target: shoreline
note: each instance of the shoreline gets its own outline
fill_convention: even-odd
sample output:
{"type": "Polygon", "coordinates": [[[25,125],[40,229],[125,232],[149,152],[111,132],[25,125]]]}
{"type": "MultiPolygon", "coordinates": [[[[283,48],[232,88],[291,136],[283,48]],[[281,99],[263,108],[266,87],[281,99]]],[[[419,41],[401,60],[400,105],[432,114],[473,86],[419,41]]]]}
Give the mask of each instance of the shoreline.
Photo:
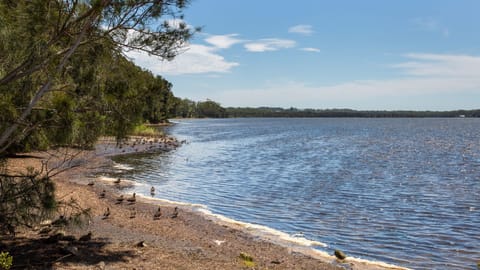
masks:
{"type": "MultiPolygon", "coordinates": [[[[288,239],[289,235],[284,233],[284,242],[278,242],[279,231],[274,231],[271,235],[259,234],[260,229],[267,231],[273,229],[258,225],[240,222],[213,213],[204,207],[181,202],[176,202],[139,195],[134,204],[121,203],[117,204],[116,200],[121,193],[127,198],[131,196],[124,191],[136,183],[122,178],[121,185],[113,183],[112,179],[104,179],[95,176],[115,167],[119,170],[128,168],[121,168],[122,164],[115,164],[109,157],[117,155],[141,153],[152,151],[170,151],[179,146],[179,142],[171,138],[161,142],[147,141],[134,145],[138,138],[129,141],[123,146],[116,146],[105,140],[98,143],[95,151],[87,151],[81,158],[83,165],[64,172],[55,178],[57,189],[57,197],[74,198],[92,210],[91,218],[86,226],[78,228],[67,228],[66,232],[78,238],[91,230],[94,239],[104,239],[106,250],[123,253],[128,250],[133,254],[131,258],[109,262],[100,258],[87,260],[88,263],[65,260],[56,261],[52,266],[53,269],[90,269],[94,267],[101,269],[119,268],[126,269],[152,269],[151,265],[158,265],[160,269],[340,269],[407,269],[401,267],[349,257],[343,262],[336,260],[334,256],[306,245],[293,244],[295,239],[288,239]],[[159,206],[164,216],[158,220],[153,220],[153,215],[159,206]],[[250,268],[243,254],[248,254],[253,260],[254,266],[250,268]],[[179,207],[178,218],[168,218],[173,212],[174,207],[179,207]],[[106,208],[110,208],[111,216],[107,219],[102,219],[106,208]],[[103,199],[98,196],[104,189],[107,195],[103,199]],[[144,243],[147,247],[136,247],[137,243],[144,243]],[[131,218],[133,210],[136,214],[131,218]],[[87,185],[93,181],[93,185],[87,185]]],[[[31,159],[27,162],[38,168],[41,159],[31,159]]],[[[25,234],[31,238],[41,237],[34,232],[25,234]]]]}

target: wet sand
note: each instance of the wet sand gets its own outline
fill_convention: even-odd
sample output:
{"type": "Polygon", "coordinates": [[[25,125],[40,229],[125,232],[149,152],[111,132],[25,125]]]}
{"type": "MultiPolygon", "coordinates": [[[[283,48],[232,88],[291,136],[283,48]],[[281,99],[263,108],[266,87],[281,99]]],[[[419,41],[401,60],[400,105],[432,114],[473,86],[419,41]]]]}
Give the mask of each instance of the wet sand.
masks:
{"type": "Polygon", "coordinates": [[[247,231],[244,227],[226,223],[192,210],[191,207],[150,200],[137,195],[135,202],[127,202],[133,194],[124,194],[124,200],[120,203],[118,199],[124,188],[130,184],[125,178],[118,183],[95,176],[111,167],[113,163],[107,156],[148,151],[172,150],[181,144],[173,140],[163,141],[150,139],[135,138],[121,146],[117,146],[110,140],[101,140],[94,151],[61,150],[52,157],[52,153],[37,153],[32,157],[10,160],[9,170],[20,170],[27,165],[40,169],[43,161],[48,160],[48,168],[57,168],[52,172],[75,166],[54,176],[57,198],[67,201],[74,198],[82,207],[91,209],[90,217],[83,226],[69,226],[63,229],[54,228],[48,234],[42,235],[38,231],[47,226],[39,227],[34,230],[19,230],[15,238],[2,237],[0,248],[7,249],[14,258],[14,265],[19,269],[196,269],[394,269],[390,267],[348,260],[341,262],[329,255],[317,253],[305,248],[275,244],[247,231]],[[64,235],[76,237],[50,243],[45,241],[60,229],[64,235]],[[65,162],[61,157],[68,153],[76,158],[65,162]],[[91,239],[87,241],[78,240],[91,231],[91,239]],[[161,216],[154,220],[154,216],[160,206],[161,216]],[[173,218],[174,207],[178,207],[178,216],[173,218]],[[107,207],[110,214],[105,218],[107,207]],[[105,189],[105,197],[100,196],[105,189]]]}

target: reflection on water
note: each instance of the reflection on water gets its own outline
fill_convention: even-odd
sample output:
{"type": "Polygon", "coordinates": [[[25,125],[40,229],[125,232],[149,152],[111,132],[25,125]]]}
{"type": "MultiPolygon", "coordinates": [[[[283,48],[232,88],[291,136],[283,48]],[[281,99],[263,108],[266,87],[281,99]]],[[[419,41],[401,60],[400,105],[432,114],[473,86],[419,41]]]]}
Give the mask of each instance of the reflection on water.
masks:
{"type": "Polygon", "coordinates": [[[168,131],[181,140],[186,139],[189,143],[172,152],[157,154],[117,157],[115,161],[136,168],[124,173],[138,182],[156,186],[156,197],[207,205],[211,211],[237,220],[264,225],[292,234],[301,233],[307,238],[328,244],[327,252],[337,248],[352,256],[383,261],[416,269],[472,269],[480,258],[480,135],[480,120],[476,119],[226,119],[222,120],[183,120],[168,131]]]}

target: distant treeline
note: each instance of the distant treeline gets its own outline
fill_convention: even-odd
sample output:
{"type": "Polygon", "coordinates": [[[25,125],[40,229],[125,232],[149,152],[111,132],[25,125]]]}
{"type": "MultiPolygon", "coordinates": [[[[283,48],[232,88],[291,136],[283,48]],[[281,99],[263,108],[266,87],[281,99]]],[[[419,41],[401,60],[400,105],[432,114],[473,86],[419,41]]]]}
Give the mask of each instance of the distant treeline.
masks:
{"type": "Polygon", "coordinates": [[[224,108],[219,103],[209,100],[202,102],[196,102],[186,99],[180,100],[175,108],[176,116],[186,118],[227,118],[250,117],[356,117],[379,118],[422,117],[480,117],[480,109],[476,110],[433,111],[376,111],[374,110],[364,111],[348,109],[306,109],[270,107],[260,107],[256,108],[248,107],[230,107],[224,108]]]}
{"type": "Polygon", "coordinates": [[[345,109],[301,109],[291,108],[287,109],[281,108],[270,107],[248,108],[230,107],[226,109],[226,114],[230,117],[369,117],[374,118],[397,117],[480,117],[480,109],[476,110],[466,110],[444,111],[364,111],[345,109]]]}

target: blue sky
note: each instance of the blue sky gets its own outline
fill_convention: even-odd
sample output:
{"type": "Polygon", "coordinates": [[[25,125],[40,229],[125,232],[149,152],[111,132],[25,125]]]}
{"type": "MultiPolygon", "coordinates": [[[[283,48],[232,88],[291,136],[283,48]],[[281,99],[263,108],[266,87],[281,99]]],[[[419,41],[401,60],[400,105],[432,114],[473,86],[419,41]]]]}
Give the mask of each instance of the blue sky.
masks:
{"type": "Polygon", "coordinates": [[[128,53],[138,65],[164,77],[173,83],[173,91],[176,96],[200,101],[208,98],[219,102],[224,106],[264,106],[310,108],[341,108],[385,110],[435,110],[480,109],[480,0],[406,0],[396,1],[374,0],[337,0],[333,1],[313,0],[286,1],[282,0],[194,0],[185,12],[185,23],[204,28],[188,45],[188,49],[171,62],[164,61],[136,52],[128,53]]]}

